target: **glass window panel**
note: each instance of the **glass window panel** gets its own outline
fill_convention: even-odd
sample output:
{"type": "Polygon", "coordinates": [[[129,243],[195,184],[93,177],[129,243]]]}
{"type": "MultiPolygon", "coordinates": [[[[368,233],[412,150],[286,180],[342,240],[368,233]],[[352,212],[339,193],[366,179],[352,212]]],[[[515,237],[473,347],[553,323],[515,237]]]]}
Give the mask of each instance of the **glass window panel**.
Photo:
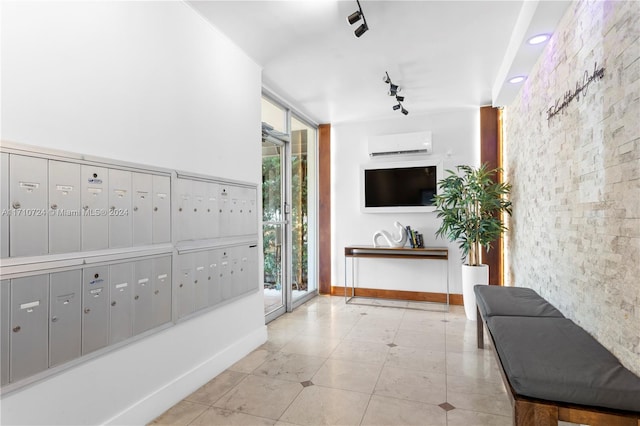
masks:
{"type": "Polygon", "coordinates": [[[262,96],[262,121],[267,123],[272,126],[273,126],[274,130],[284,133],[288,132],[287,131],[286,120],[286,110],[268,99],[262,96]]]}

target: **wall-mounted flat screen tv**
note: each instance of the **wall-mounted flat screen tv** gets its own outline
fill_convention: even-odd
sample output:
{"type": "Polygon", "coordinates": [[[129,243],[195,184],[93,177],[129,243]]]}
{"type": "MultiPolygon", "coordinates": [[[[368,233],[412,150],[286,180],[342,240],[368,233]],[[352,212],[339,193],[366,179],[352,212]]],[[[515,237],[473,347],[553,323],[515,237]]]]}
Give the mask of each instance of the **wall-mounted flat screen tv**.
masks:
{"type": "Polygon", "coordinates": [[[437,183],[440,179],[441,169],[440,165],[436,163],[427,164],[391,163],[378,165],[372,164],[364,166],[362,178],[363,182],[363,210],[370,212],[403,212],[434,211],[433,197],[437,194],[437,183]]]}

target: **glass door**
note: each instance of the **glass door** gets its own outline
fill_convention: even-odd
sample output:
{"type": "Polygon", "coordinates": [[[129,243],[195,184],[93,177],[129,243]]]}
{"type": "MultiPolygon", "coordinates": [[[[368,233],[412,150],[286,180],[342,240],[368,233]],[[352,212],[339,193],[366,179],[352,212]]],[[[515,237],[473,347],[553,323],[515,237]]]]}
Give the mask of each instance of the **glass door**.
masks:
{"type": "Polygon", "coordinates": [[[285,312],[287,299],[287,243],[287,223],[285,209],[286,194],[285,151],[285,145],[276,141],[262,141],[262,186],[263,208],[263,242],[264,264],[264,304],[265,316],[270,320],[285,312]]]}
{"type": "Polygon", "coordinates": [[[290,163],[291,171],[291,246],[292,250],[291,259],[292,302],[294,307],[304,302],[317,294],[316,253],[316,245],[317,236],[315,223],[317,223],[316,208],[317,195],[316,190],[316,145],[317,133],[316,129],[295,116],[291,116],[291,123],[290,163]]]}

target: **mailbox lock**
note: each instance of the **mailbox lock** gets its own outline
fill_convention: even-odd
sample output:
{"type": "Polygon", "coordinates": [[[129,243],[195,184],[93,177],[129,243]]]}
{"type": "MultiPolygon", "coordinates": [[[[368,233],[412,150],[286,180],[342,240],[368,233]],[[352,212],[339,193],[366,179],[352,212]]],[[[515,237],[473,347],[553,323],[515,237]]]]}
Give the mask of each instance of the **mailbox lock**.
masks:
{"type": "Polygon", "coordinates": [[[136,207],[138,206],[134,207],[133,211],[134,209],[134,211],[138,211],[138,207],[136,207]]]}
{"type": "Polygon", "coordinates": [[[177,210],[180,212],[183,210],[181,207],[177,210]]]}
{"type": "Polygon", "coordinates": [[[197,208],[194,208],[194,212],[197,212],[197,208]]]}
{"type": "Polygon", "coordinates": [[[89,308],[85,308],[84,311],[85,315],[86,314],[90,313],[91,309],[89,308]]]}
{"type": "Polygon", "coordinates": [[[211,280],[211,276],[210,277],[209,275],[208,280],[211,280]]]}
{"type": "Polygon", "coordinates": [[[21,328],[20,326],[17,326],[13,328],[13,332],[17,333],[18,332],[22,329],[21,328]]]}
{"type": "Polygon", "coordinates": [[[116,301],[112,301],[111,304],[111,306],[116,306],[116,301]]]}
{"type": "Polygon", "coordinates": [[[154,207],[153,211],[154,209],[154,211],[158,211],[158,207],[154,207]]]}
{"type": "Polygon", "coordinates": [[[83,205],[83,210],[89,210],[89,206],[85,205],[84,207],[83,205]]]}
{"type": "Polygon", "coordinates": [[[244,211],[241,209],[240,212],[241,213],[244,211]]]}
{"type": "Polygon", "coordinates": [[[15,209],[20,209],[21,205],[21,203],[16,201],[16,203],[15,201],[12,205],[12,207],[15,209]]]}
{"type": "Polygon", "coordinates": [[[222,209],[220,209],[219,212],[222,213],[222,209]]]}
{"type": "Polygon", "coordinates": [[[182,282],[179,286],[181,289],[183,287],[183,283],[182,282]]]}
{"type": "Polygon", "coordinates": [[[51,205],[51,209],[55,210],[56,209],[58,208],[57,203],[56,205],[55,203],[51,205]]]}
{"type": "Polygon", "coordinates": [[[54,323],[58,321],[58,317],[56,316],[54,316],[50,319],[52,320],[50,321],[54,323]]]}
{"type": "Polygon", "coordinates": [[[95,279],[99,278],[99,274],[97,272],[94,276],[95,279]]]}
{"type": "Polygon", "coordinates": [[[112,211],[113,211],[117,208],[115,206],[111,206],[110,209],[112,211]]]}
{"type": "Polygon", "coordinates": [[[154,294],[157,294],[155,295],[159,294],[159,290],[155,290],[154,294]]]}
{"type": "Polygon", "coordinates": [[[134,300],[138,300],[139,299],[139,295],[136,295],[134,298],[134,300]]]}
{"type": "Polygon", "coordinates": [[[207,210],[207,212],[210,212],[211,211],[209,207],[207,210]]]}
{"type": "Polygon", "coordinates": [[[93,173],[93,178],[97,178],[98,177],[97,173],[93,173]]]}
{"type": "Polygon", "coordinates": [[[198,280],[194,280],[194,284],[197,284],[198,282],[198,280]]]}

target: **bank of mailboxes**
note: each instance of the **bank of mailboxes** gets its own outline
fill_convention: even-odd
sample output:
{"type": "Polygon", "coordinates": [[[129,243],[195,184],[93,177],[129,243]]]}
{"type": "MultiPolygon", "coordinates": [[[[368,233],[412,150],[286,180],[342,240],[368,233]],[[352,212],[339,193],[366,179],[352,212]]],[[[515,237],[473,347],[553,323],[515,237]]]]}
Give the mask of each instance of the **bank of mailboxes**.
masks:
{"type": "Polygon", "coordinates": [[[182,178],[178,178],[176,183],[178,240],[181,241],[245,235],[257,233],[257,212],[256,191],[255,187],[248,187],[182,178]]]}
{"type": "Polygon", "coordinates": [[[258,276],[258,254],[257,245],[251,244],[192,252],[178,255],[177,286],[176,294],[177,300],[177,317],[182,318],[200,310],[216,305],[222,302],[257,290],[258,276]]]}
{"type": "Polygon", "coordinates": [[[90,266],[80,269],[1,281],[1,329],[0,356],[2,385],[14,382],[136,335],[171,321],[171,255],[100,266],[90,266]]]}
{"type": "Polygon", "coordinates": [[[171,242],[170,176],[149,174],[14,154],[2,153],[2,252],[1,257],[35,256],[51,253],[64,253],[171,242]]]}

